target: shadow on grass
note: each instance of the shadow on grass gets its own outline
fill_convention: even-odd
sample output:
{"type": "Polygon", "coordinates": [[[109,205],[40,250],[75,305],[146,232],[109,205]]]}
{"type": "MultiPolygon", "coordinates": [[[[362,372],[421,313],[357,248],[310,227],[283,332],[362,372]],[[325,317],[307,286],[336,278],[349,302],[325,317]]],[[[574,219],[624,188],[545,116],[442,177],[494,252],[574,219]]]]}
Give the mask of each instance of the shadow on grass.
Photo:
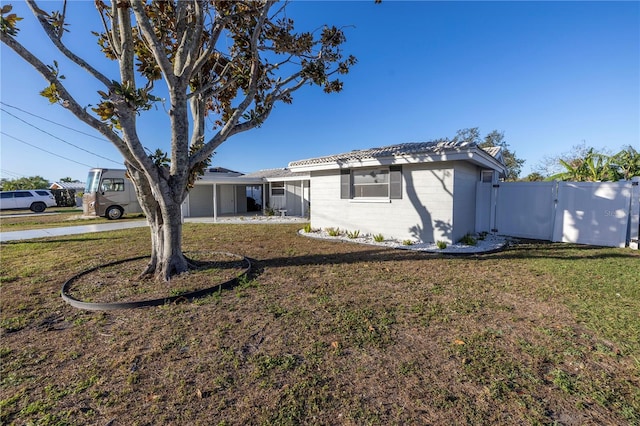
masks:
{"type": "Polygon", "coordinates": [[[408,262],[441,259],[453,259],[463,261],[473,261],[527,259],[539,258],[565,260],[574,260],[624,258],[640,256],[640,254],[626,249],[536,241],[529,241],[516,243],[501,251],[484,254],[480,253],[458,254],[435,253],[413,250],[385,248],[332,254],[317,254],[298,256],[286,256],[263,259],[252,259],[256,270],[260,271],[265,267],[279,267],[313,265],[353,264],[372,261],[385,262],[408,262]]]}

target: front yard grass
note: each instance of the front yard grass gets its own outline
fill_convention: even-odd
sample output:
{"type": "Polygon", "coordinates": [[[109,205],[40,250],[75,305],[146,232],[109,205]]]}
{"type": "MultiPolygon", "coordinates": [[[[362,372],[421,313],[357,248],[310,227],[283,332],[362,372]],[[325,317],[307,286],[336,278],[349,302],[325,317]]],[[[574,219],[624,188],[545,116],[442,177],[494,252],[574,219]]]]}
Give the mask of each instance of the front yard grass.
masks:
{"type": "Polygon", "coordinates": [[[209,425],[380,424],[640,424],[640,253],[632,250],[525,241],[499,253],[467,257],[453,257],[305,238],[296,234],[301,225],[232,224],[184,224],[184,251],[226,251],[252,257],[256,272],[231,290],[218,292],[195,302],[125,311],[93,312],[79,311],[65,304],[59,294],[62,283],[74,274],[93,266],[149,252],[149,230],[145,228],[8,243],[1,246],[0,424],[195,424],[209,425]]]}

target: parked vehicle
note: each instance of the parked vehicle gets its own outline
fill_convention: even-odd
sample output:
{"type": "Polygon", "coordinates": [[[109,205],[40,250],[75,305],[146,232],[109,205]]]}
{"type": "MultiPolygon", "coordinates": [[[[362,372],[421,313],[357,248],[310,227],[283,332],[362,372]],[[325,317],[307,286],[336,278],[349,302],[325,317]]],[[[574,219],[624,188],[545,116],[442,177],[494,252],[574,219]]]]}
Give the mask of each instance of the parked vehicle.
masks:
{"type": "Polygon", "coordinates": [[[56,206],[56,200],[50,191],[46,190],[16,190],[12,191],[2,191],[0,194],[0,209],[28,209],[38,213],[45,211],[46,208],[56,206]]]}
{"type": "Polygon", "coordinates": [[[113,220],[119,219],[126,213],[141,213],[142,210],[138,202],[132,182],[126,175],[126,170],[122,169],[116,169],[94,168],[89,171],[86,187],[83,196],[83,214],[86,216],[101,216],[113,220]]]}

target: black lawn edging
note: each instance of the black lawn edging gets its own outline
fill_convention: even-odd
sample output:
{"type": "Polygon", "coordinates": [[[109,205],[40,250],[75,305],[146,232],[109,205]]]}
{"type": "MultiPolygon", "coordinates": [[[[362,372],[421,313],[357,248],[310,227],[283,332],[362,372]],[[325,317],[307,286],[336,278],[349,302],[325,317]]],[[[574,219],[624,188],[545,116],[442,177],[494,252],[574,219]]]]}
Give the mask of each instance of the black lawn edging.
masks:
{"type": "Polygon", "coordinates": [[[181,301],[189,301],[209,295],[219,290],[232,288],[238,281],[242,277],[248,275],[252,267],[251,261],[247,257],[227,252],[213,252],[215,253],[224,254],[241,258],[242,262],[246,262],[246,268],[240,273],[233,278],[224,282],[202,289],[178,295],[146,300],[127,302],[85,302],[72,297],[69,293],[72,284],[80,278],[103,267],[113,266],[129,262],[148,258],[148,256],[140,256],[132,258],[123,259],[109,263],[100,265],[81,272],[68,280],[63,285],[61,291],[61,296],[64,301],[75,308],[94,311],[120,310],[147,307],[159,306],[181,301]]]}

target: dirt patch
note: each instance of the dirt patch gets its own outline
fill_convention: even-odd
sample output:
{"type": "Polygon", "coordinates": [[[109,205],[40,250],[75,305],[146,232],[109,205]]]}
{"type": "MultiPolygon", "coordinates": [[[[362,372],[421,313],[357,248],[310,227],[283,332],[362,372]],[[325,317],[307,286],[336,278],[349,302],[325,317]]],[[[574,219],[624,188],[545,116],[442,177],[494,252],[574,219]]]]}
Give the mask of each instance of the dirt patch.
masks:
{"type": "Polygon", "coordinates": [[[92,269],[75,278],[67,290],[69,296],[80,301],[92,303],[111,303],[134,302],[166,298],[183,295],[222,285],[238,277],[248,270],[251,263],[242,256],[225,252],[188,252],[184,255],[197,265],[193,270],[173,277],[169,282],[159,282],[148,276],[141,277],[141,273],[145,268],[149,261],[146,257],[130,259],[100,266],[92,269]]]}

